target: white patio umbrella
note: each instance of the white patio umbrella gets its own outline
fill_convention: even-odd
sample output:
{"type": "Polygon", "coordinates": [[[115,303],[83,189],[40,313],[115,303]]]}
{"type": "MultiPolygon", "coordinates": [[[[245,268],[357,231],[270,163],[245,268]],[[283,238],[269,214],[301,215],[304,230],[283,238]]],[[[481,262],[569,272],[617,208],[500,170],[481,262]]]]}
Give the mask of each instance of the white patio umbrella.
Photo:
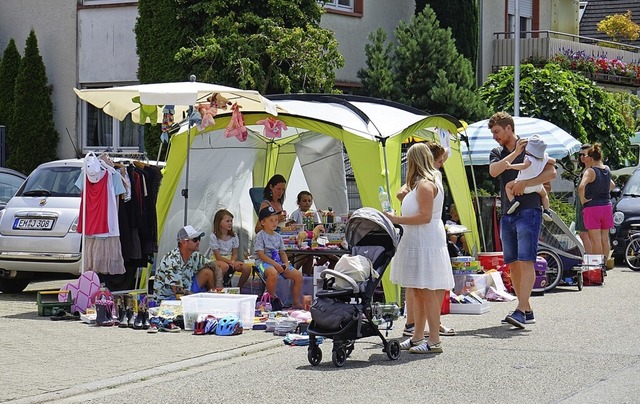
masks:
{"type": "MultiPolygon", "coordinates": [[[[552,123],[541,119],[525,117],[513,117],[514,121],[514,131],[520,138],[527,138],[535,134],[543,138],[547,145],[546,152],[552,157],[557,159],[562,158],[579,150],[581,143],[565,131],[552,123]]],[[[465,165],[489,165],[489,156],[492,149],[498,146],[488,126],[488,119],[486,119],[469,125],[465,132],[468,139],[468,145],[461,141],[461,149],[465,165]]]]}
{"type": "MultiPolygon", "coordinates": [[[[255,90],[245,90],[214,84],[197,82],[192,74],[190,82],[179,82],[144,84],[96,89],[73,90],[79,98],[101,109],[107,114],[122,121],[130,114],[134,123],[162,123],[164,105],[174,105],[176,117],[181,117],[188,112],[190,107],[199,102],[205,102],[210,95],[217,93],[232,103],[238,103],[242,113],[253,112],[266,112],[277,117],[277,108],[275,103],[267,99],[255,90]],[[141,104],[144,108],[143,121],[140,120],[141,104]],[[146,108],[155,106],[155,113],[153,108],[146,108]]],[[[187,151],[185,188],[182,192],[185,204],[184,209],[184,225],[187,225],[189,171],[189,161],[190,147],[187,151]]],[[[231,107],[225,110],[219,109],[216,116],[231,114],[231,107]]],[[[190,129],[189,134],[188,144],[190,144],[190,129]]],[[[191,128],[192,119],[188,122],[191,128]]]]}

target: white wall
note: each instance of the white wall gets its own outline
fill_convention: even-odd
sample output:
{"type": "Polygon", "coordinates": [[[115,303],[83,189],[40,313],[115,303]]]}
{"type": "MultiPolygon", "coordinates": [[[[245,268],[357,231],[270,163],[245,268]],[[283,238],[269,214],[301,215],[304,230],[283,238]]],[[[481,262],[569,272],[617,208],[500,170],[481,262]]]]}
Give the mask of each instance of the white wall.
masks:
{"type": "Polygon", "coordinates": [[[74,157],[73,149],[65,128],[75,137],[76,127],[76,97],[72,89],[76,84],[75,78],[77,69],[76,46],[76,14],[77,0],[1,0],[0,5],[0,53],[4,51],[10,39],[14,39],[19,52],[23,56],[27,37],[33,27],[37,38],[39,51],[45,64],[48,83],[53,85],[52,99],[55,127],[61,137],[57,151],[60,158],[74,157]]]}
{"type": "Polygon", "coordinates": [[[339,44],[339,50],[345,59],[345,66],[336,72],[336,81],[343,82],[359,82],[357,71],[361,68],[366,66],[366,59],[363,47],[369,42],[368,37],[370,33],[381,27],[386,31],[390,39],[394,40],[393,31],[400,21],[408,21],[413,16],[415,8],[415,0],[364,0],[363,16],[359,18],[345,15],[326,13],[322,16],[321,27],[334,31],[336,39],[339,44]]]}
{"type": "Polygon", "coordinates": [[[138,13],[137,4],[125,7],[79,9],[78,14],[79,84],[84,85],[95,83],[116,83],[137,82],[138,58],[136,52],[136,39],[134,29],[138,13]]]}

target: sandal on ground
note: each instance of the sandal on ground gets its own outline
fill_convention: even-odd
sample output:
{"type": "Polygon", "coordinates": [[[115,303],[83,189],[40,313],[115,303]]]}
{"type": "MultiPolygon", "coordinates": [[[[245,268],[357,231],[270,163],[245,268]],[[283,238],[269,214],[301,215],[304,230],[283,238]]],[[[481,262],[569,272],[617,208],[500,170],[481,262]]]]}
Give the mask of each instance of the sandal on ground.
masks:
{"type": "Polygon", "coordinates": [[[416,346],[412,346],[409,350],[410,353],[421,354],[430,354],[441,353],[443,352],[441,342],[434,344],[430,345],[428,341],[424,341],[424,342],[416,346]]]}
{"type": "Polygon", "coordinates": [[[411,338],[408,338],[408,339],[400,343],[400,350],[409,350],[413,347],[420,345],[424,340],[422,339],[419,340],[414,342],[411,338]]]}

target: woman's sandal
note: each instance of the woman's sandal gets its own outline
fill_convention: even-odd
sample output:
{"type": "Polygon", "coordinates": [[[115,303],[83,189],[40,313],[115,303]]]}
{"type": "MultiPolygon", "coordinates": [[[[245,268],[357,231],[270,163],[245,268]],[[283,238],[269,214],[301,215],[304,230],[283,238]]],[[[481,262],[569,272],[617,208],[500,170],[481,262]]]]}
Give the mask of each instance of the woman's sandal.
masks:
{"type": "MultiPolygon", "coordinates": [[[[444,327],[446,326],[441,325],[439,329],[439,335],[442,336],[454,336],[456,335],[456,331],[452,328],[444,327]]],[[[427,331],[425,331],[425,337],[427,337],[429,336],[429,332],[427,331]]]]}
{"type": "Polygon", "coordinates": [[[420,339],[420,340],[414,342],[411,338],[408,338],[408,339],[400,343],[400,350],[409,350],[413,347],[419,346],[422,342],[423,344],[424,339],[420,339]]]}
{"type": "Polygon", "coordinates": [[[416,346],[412,346],[409,350],[410,353],[421,354],[430,354],[441,353],[443,352],[441,342],[436,343],[430,346],[428,340],[416,346]]]}

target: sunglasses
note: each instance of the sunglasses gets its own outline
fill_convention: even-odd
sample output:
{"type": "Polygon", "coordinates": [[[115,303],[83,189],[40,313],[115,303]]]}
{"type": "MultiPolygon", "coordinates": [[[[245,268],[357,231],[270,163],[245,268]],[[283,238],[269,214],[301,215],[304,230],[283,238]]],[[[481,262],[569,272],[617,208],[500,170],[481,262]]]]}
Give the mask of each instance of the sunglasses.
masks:
{"type": "Polygon", "coordinates": [[[201,237],[200,236],[190,239],[195,243],[199,242],[201,241],[201,237]]]}

